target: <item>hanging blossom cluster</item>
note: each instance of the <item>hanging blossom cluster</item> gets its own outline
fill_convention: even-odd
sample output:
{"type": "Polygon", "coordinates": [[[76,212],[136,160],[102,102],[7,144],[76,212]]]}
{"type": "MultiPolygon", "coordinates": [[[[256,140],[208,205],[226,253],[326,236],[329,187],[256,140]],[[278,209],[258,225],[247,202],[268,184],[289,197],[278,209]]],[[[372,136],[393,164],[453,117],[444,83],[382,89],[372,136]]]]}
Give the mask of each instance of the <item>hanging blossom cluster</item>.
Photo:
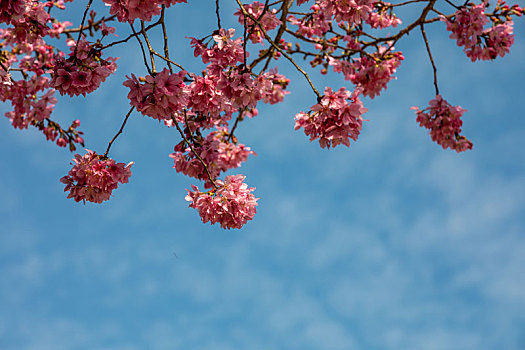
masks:
{"type": "Polygon", "coordinates": [[[421,110],[417,107],[411,107],[416,111],[417,115],[416,121],[423,127],[429,129],[432,140],[440,145],[445,149],[449,148],[454,150],[459,153],[473,148],[472,142],[468,140],[465,136],[460,135],[463,122],[461,118],[465,110],[458,106],[452,106],[438,94],[434,99],[430,101],[428,108],[421,110]]]}
{"type": "Polygon", "coordinates": [[[174,151],[170,156],[174,161],[174,167],[177,172],[181,172],[190,177],[205,181],[205,187],[212,188],[212,183],[210,182],[205,168],[201,161],[196,157],[195,153],[197,153],[207,166],[212,179],[218,178],[222,172],[232,169],[240,167],[242,163],[246,161],[249,155],[256,155],[251,149],[243,144],[235,143],[230,138],[227,128],[221,128],[208,134],[205,138],[201,137],[193,144],[194,153],[184,140],[175,146],[174,151]]]}
{"type": "Polygon", "coordinates": [[[66,94],[70,96],[85,95],[94,91],[105,81],[107,77],[116,71],[117,67],[115,62],[116,58],[109,57],[105,60],[101,58],[101,51],[85,40],[80,40],[78,44],[72,43],[70,56],[67,60],[60,56],[56,58],[51,84],[62,95],[66,94]]]}
{"type": "Polygon", "coordinates": [[[367,110],[358,98],[356,93],[353,94],[343,87],[334,93],[331,88],[327,87],[322,98],[319,103],[312,106],[309,113],[299,112],[295,117],[295,130],[303,128],[306,135],[310,136],[310,141],[318,139],[322,148],[329,148],[342,144],[346,146],[350,146],[350,139],[356,141],[361,131],[363,118],[362,116],[367,110]]]}
{"type": "Polygon", "coordinates": [[[144,116],[149,116],[155,119],[164,120],[171,120],[171,114],[178,114],[189,103],[189,94],[188,87],[184,84],[183,80],[187,72],[183,71],[174,74],[170,74],[169,70],[165,68],[154,76],[149,75],[144,78],[138,78],[133,74],[122,84],[130,89],[128,96],[131,105],[136,107],[137,111],[141,112],[144,116]]]}
{"type": "Polygon", "coordinates": [[[120,22],[132,22],[136,19],[139,19],[143,21],[151,21],[153,16],[158,16],[161,12],[161,6],[169,7],[174,4],[179,3],[186,3],[188,0],[103,0],[110,8],[110,14],[116,15],[120,22]]]}
{"type": "Polygon", "coordinates": [[[517,4],[510,7],[500,0],[496,6],[496,11],[490,17],[484,12],[488,4],[485,0],[482,4],[477,5],[469,4],[456,11],[453,21],[441,15],[441,20],[446,23],[447,30],[451,32],[450,38],[455,39],[458,46],[463,46],[466,54],[473,62],[477,60],[492,60],[500,56],[502,57],[510,51],[510,48],[514,42],[513,25],[510,15],[516,15],[520,16],[523,11],[517,4]],[[483,28],[489,21],[489,17],[492,22],[492,26],[486,29],[483,28]]]}
{"type": "Polygon", "coordinates": [[[250,32],[249,39],[254,43],[263,43],[264,36],[262,31],[258,24],[262,26],[265,31],[274,30],[281,22],[276,16],[277,10],[273,9],[269,11],[265,10],[265,5],[260,2],[256,1],[253,3],[244,5],[245,10],[253,17],[257,19],[258,25],[250,18],[245,18],[244,13],[240,9],[233,14],[238,17],[238,22],[243,25],[246,21],[246,25],[251,29],[250,32]]]}
{"type": "Polygon", "coordinates": [[[84,203],[87,201],[97,203],[101,203],[104,201],[109,200],[113,190],[117,188],[120,183],[127,183],[131,173],[130,168],[133,162],[127,164],[121,163],[117,163],[112,159],[106,158],[97,154],[91,150],[87,150],[87,153],[83,156],[76,154],[74,160],[73,167],[68,174],[59,180],[66,185],[64,191],[69,191],[68,198],[72,198],[77,202],[83,201],[84,203]]]}
{"type": "Polygon", "coordinates": [[[217,188],[207,192],[200,192],[197,186],[192,185],[192,191],[188,190],[188,194],[185,199],[190,202],[189,207],[197,209],[201,218],[204,223],[209,222],[212,224],[219,223],[222,228],[241,228],[248,220],[252,220],[256,213],[257,199],[252,193],[255,188],[249,188],[244,182],[245,176],[239,175],[231,175],[226,177],[224,182],[220,180],[216,181],[217,188]]]}

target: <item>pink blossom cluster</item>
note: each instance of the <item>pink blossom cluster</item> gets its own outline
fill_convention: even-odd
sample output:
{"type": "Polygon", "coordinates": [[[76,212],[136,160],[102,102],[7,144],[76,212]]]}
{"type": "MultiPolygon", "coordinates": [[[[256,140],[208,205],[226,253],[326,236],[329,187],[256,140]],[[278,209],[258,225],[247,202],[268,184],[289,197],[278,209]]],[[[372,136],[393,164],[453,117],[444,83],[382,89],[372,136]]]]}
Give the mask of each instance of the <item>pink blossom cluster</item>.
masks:
{"type": "Polygon", "coordinates": [[[58,124],[48,119],[47,118],[46,122],[41,122],[36,124],[46,137],[47,140],[54,141],[56,140],[56,144],[60,147],[65,147],[69,145],[69,149],[72,151],[76,150],[75,144],[79,144],[84,146],[84,140],[81,136],[84,132],[76,130],[80,125],[80,121],[78,119],[73,121],[70,127],[66,130],[62,129],[58,124]]]}
{"type": "Polygon", "coordinates": [[[201,218],[204,223],[209,222],[212,224],[219,223],[222,228],[236,228],[240,229],[248,220],[252,220],[256,213],[257,199],[252,193],[256,189],[252,187],[250,189],[244,182],[245,176],[241,175],[231,175],[226,177],[224,182],[220,180],[215,181],[218,188],[212,190],[208,192],[200,192],[197,186],[192,185],[192,191],[188,190],[186,201],[190,202],[189,207],[197,209],[201,218]]]}
{"type": "Polygon", "coordinates": [[[83,156],[76,154],[74,160],[73,167],[66,176],[59,180],[66,185],[64,191],[69,191],[68,198],[72,198],[77,202],[83,201],[84,203],[87,201],[97,203],[101,203],[110,198],[112,191],[118,187],[119,183],[127,183],[131,173],[130,168],[133,162],[127,164],[121,163],[117,163],[112,159],[101,156],[88,149],[87,153],[83,156]]]}
{"type": "Polygon", "coordinates": [[[53,70],[51,85],[60,92],[61,95],[66,94],[70,96],[85,95],[94,91],[104,82],[109,75],[115,72],[116,68],[116,58],[109,57],[105,60],[101,58],[101,51],[95,48],[95,46],[84,40],[80,40],[76,48],[72,45],[70,56],[67,60],[58,56],[53,70]]]}
{"type": "Polygon", "coordinates": [[[161,72],[154,75],[148,75],[144,78],[138,78],[133,74],[122,84],[130,88],[128,96],[131,105],[136,107],[139,112],[152,118],[161,120],[165,119],[170,120],[173,114],[177,114],[186,106],[189,101],[189,96],[188,87],[184,84],[183,80],[187,72],[181,71],[177,73],[171,74],[169,70],[165,68],[161,72]]]}
{"type": "Polygon", "coordinates": [[[458,106],[452,106],[438,94],[434,99],[430,101],[428,108],[421,110],[417,107],[411,107],[416,111],[417,115],[416,121],[423,127],[429,129],[432,140],[440,145],[445,149],[450,148],[459,153],[468,149],[472,149],[473,145],[466,137],[460,135],[463,122],[461,118],[465,110],[458,106]]]}
{"type": "Polygon", "coordinates": [[[291,92],[285,90],[288,85],[290,80],[283,75],[278,73],[277,68],[268,71],[264,73],[264,80],[271,82],[270,87],[262,91],[263,102],[267,103],[274,104],[282,102],[284,100],[284,96],[291,92]]]}
{"type": "MultiPolygon", "coordinates": [[[[10,20],[12,26],[1,30],[2,35],[7,44],[11,44],[15,42],[23,46],[29,46],[28,48],[24,48],[23,51],[28,51],[36,41],[37,41],[48,34],[50,29],[47,24],[50,20],[50,16],[46,10],[47,3],[43,3],[34,1],[26,0],[24,5],[24,9],[19,16],[12,17],[10,20]]],[[[4,0],[0,3],[11,3],[11,1],[4,0]]],[[[15,4],[20,3],[17,1],[12,2],[15,4]]],[[[8,7],[13,5],[7,5],[8,7]]]]}
{"type": "Polygon", "coordinates": [[[356,141],[361,131],[363,118],[362,116],[367,110],[357,96],[356,92],[352,93],[343,87],[334,93],[330,87],[326,87],[324,95],[317,104],[311,107],[311,111],[308,113],[300,112],[295,117],[295,130],[303,128],[306,135],[310,137],[310,141],[318,139],[322,148],[326,148],[334,147],[340,144],[350,146],[350,139],[356,141]]]}
{"type": "Polygon", "coordinates": [[[388,81],[395,79],[394,74],[404,58],[402,52],[386,52],[386,47],[380,47],[377,53],[370,55],[365,55],[358,58],[353,61],[350,66],[350,71],[344,76],[359,88],[362,88],[363,95],[373,98],[380,94],[381,90],[387,88],[388,81]]]}
{"type": "Polygon", "coordinates": [[[316,2],[324,13],[329,17],[333,17],[338,22],[347,22],[351,24],[360,24],[369,18],[371,12],[373,11],[376,0],[317,0],[316,2]]]}
{"type": "Polygon", "coordinates": [[[4,114],[11,122],[14,128],[25,129],[30,125],[39,122],[49,117],[57,101],[54,96],[54,90],[49,88],[49,78],[40,76],[33,76],[27,80],[12,81],[8,83],[0,85],[0,100],[4,102],[9,100],[15,109],[4,114]],[[44,91],[44,94],[39,94],[44,91]]]}
{"type": "Polygon", "coordinates": [[[234,112],[239,111],[253,110],[260,100],[270,103],[276,103],[281,101],[287,93],[284,89],[289,81],[282,75],[277,73],[277,69],[257,75],[250,72],[243,67],[244,59],[244,51],[241,38],[234,39],[235,29],[220,29],[218,33],[213,36],[214,44],[210,49],[200,40],[192,38],[191,44],[194,49],[194,56],[201,56],[203,62],[208,64],[207,69],[202,76],[190,74],[192,82],[189,86],[189,98],[188,106],[190,110],[188,115],[195,116],[193,120],[198,127],[209,128],[226,123],[234,112]]]}
{"type": "Polygon", "coordinates": [[[10,23],[20,19],[20,18],[27,10],[30,4],[30,2],[26,0],[0,0],[0,23],[10,23]]]}
{"type": "Polygon", "coordinates": [[[136,19],[139,19],[143,21],[151,21],[152,17],[161,14],[161,5],[168,7],[177,3],[186,3],[188,0],[103,0],[110,8],[110,14],[117,15],[118,20],[121,22],[132,22],[136,19]]]}
{"type": "Polygon", "coordinates": [[[366,21],[372,28],[378,28],[383,29],[389,27],[395,27],[403,22],[394,14],[390,13],[391,5],[390,3],[382,2],[375,2],[374,4],[378,11],[372,11],[366,21]]]}
{"type": "MultiPolygon", "coordinates": [[[[258,1],[256,1],[251,4],[247,4],[243,5],[244,9],[253,17],[254,17],[263,28],[267,32],[276,28],[282,22],[276,17],[277,9],[265,10],[265,5],[258,1]]],[[[264,35],[259,26],[259,25],[249,18],[245,18],[243,11],[240,8],[234,15],[238,16],[238,20],[243,26],[246,20],[249,35],[248,38],[254,43],[263,43],[264,35]]]]}
{"type": "MultiPolygon", "coordinates": [[[[293,25],[298,26],[297,34],[303,35],[309,38],[317,37],[323,37],[331,28],[330,22],[334,20],[338,23],[347,23],[352,27],[356,25],[360,25],[364,22],[368,24],[373,28],[380,28],[395,27],[401,23],[401,20],[392,13],[392,4],[385,2],[379,2],[375,0],[316,0],[315,4],[311,6],[312,12],[305,15],[301,18],[298,18],[293,15],[288,16],[287,20],[293,25]]],[[[305,2],[301,1],[299,5],[305,2]]]]}
{"type": "MultiPolygon", "coordinates": [[[[228,129],[220,128],[210,133],[205,137],[199,139],[193,146],[194,150],[207,165],[209,171],[212,179],[219,177],[221,173],[234,168],[240,167],[242,163],[246,161],[249,155],[257,155],[251,149],[243,144],[237,143],[235,139],[231,138],[228,129]]],[[[185,175],[206,181],[206,187],[211,187],[206,170],[200,161],[192,151],[190,147],[183,141],[175,146],[173,153],[169,155],[174,161],[174,167],[177,172],[181,172],[185,175]]]]}
{"type": "MultiPolygon", "coordinates": [[[[514,41],[513,30],[513,23],[509,16],[504,16],[504,20],[496,19],[490,28],[484,29],[484,26],[490,21],[484,11],[486,4],[482,4],[460,8],[455,14],[454,20],[448,19],[442,16],[441,20],[445,22],[447,26],[447,30],[451,32],[450,38],[455,39],[458,46],[464,46],[464,50],[466,54],[473,62],[477,60],[492,60],[500,56],[502,57],[509,52],[514,41]]],[[[513,12],[520,14],[521,8],[515,7],[513,12]]]]}

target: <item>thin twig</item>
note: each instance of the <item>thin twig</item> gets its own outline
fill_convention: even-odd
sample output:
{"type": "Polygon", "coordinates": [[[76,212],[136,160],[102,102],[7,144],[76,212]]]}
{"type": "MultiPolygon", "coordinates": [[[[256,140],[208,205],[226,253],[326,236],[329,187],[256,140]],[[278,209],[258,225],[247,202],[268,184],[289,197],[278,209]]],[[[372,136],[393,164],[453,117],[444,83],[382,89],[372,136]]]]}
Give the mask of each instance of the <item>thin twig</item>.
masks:
{"type": "Polygon", "coordinates": [[[80,41],[84,25],[85,20],[90,7],[93,1],[94,0],[89,0],[89,1],[84,12],[82,20],[80,26],[81,30],[79,32],[76,43],[73,57],[75,57],[76,58],[79,41],[80,41]]]}
{"type": "Polygon", "coordinates": [[[139,36],[136,32],[131,22],[130,24],[129,24],[134,34],[134,35],[137,39],[141,48],[142,53],[143,55],[144,63],[150,75],[152,74],[152,71],[149,66],[147,62],[147,59],[145,51],[143,45],[142,41],[141,41],[139,36]]]}
{"type": "Polygon", "coordinates": [[[171,59],[170,61],[169,56],[168,41],[167,32],[164,19],[165,9],[165,5],[162,5],[162,9],[161,14],[159,21],[161,21],[162,28],[163,32],[164,44],[164,52],[165,58],[167,62],[168,67],[171,73],[173,73],[173,71],[171,65],[171,59]]]}
{"type": "Polygon", "coordinates": [[[221,22],[219,10],[219,0],[216,0],[216,12],[218,28],[220,31],[221,27],[221,22]]]}
{"type": "MultiPolygon", "coordinates": [[[[172,64],[176,66],[182,70],[186,70],[181,65],[175,62],[168,58],[163,56],[157,52],[156,51],[152,51],[153,54],[160,58],[164,60],[169,64],[172,64]]],[[[171,72],[171,68],[170,66],[170,70],[171,72]]]]}
{"type": "Polygon", "coordinates": [[[437,69],[433,58],[425,31],[423,23],[421,23],[420,26],[421,31],[426,47],[427,52],[432,65],[433,70],[434,84],[436,95],[439,95],[439,90],[437,80],[437,69]]]}
{"type": "Polygon", "coordinates": [[[141,32],[146,42],[150,55],[151,64],[152,68],[152,72],[154,73],[158,72],[156,70],[155,64],[153,51],[154,51],[152,47],[146,32],[145,30],[144,21],[141,20],[141,32]]]}
{"type": "Polygon", "coordinates": [[[186,110],[184,110],[185,122],[186,126],[188,129],[190,135],[191,143],[188,139],[178,124],[178,123],[173,114],[172,113],[171,118],[173,122],[180,134],[183,139],[190,148],[191,152],[196,156],[203,166],[209,179],[213,186],[217,189],[219,188],[212,177],[207,165],[197,152],[195,150],[193,146],[193,141],[194,143],[193,136],[191,130],[188,125],[187,116],[186,110]]]}
{"type": "Polygon", "coordinates": [[[243,114],[244,114],[244,110],[242,108],[240,111],[239,109],[239,114],[236,119],[232,128],[229,134],[227,141],[229,141],[233,138],[235,130],[236,130],[238,123],[244,119],[243,114]]]}
{"type": "Polygon", "coordinates": [[[126,124],[128,119],[135,107],[133,106],[129,111],[126,116],[119,130],[109,143],[107,148],[103,156],[105,158],[106,158],[113,143],[117,138],[120,134],[122,134],[124,128],[126,124]]]}

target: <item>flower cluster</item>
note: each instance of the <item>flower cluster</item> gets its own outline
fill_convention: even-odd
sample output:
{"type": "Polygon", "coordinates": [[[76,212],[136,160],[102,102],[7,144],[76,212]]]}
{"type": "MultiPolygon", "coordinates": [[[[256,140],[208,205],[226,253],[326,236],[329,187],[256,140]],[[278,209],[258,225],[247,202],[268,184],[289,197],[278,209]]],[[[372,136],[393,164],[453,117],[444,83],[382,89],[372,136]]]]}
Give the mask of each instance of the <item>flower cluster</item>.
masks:
{"type": "Polygon", "coordinates": [[[0,23],[9,23],[17,20],[26,12],[29,5],[28,1],[24,0],[4,0],[0,2],[0,23]]]}
{"type": "Polygon", "coordinates": [[[450,148],[459,153],[468,149],[472,149],[472,142],[465,137],[460,135],[463,122],[461,118],[465,110],[458,106],[452,106],[445,100],[439,94],[434,99],[430,101],[428,108],[421,110],[417,107],[411,107],[416,111],[417,115],[416,121],[423,127],[429,129],[432,140],[440,145],[445,149],[450,148]]]}
{"type": "Polygon", "coordinates": [[[367,110],[358,98],[356,93],[353,94],[344,88],[340,88],[337,92],[333,92],[330,87],[326,87],[324,94],[319,103],[311,107],[311,111],[308,113],[300,112],[295,117],[295,130],[303,128],[306,135],[310,136],[310,141],[318,139],[322,148],[326,148],[334,147],[340,144],[350,146],[350,139],[357,140],[361,129],[363,120],[362,116],[367,110]]]}
{"type": "Polygon", "coordinates": [[[455,14],[453,20],[442,16],[440,19],[446,23],[447,30],[451,32],[450,38],[455,39],[458,46],[463,46],[466,54],[473,62],[477,60],[492,60],[500,56],[502,57],[509,52],[514,41],[513,30],[513,23],[509,15],[521,15],[522,9],[516,5],[511,8],[499,1],[496,8],[502,13],[495,13],[492,18],[493,26],[484,30],[484,26],[489,22],[489,18],[485,13],[486,2],[479,5],[472,5],[458,9],[455,14]]]}
{"type": "Polygon", "coordinates": [[[396,78],[392,75],[394,74],[404,58],[401,52],[386,51],[387,47],[379,47],[378,52],[371,55],[365,55],[359,58],[355,59],[350,63],[341,60],[331,59],[328,63],[334,67],[334,71],[344,73],[346,79],[351,80],[354,85],[362,90],[363,95],[373,98],[381,93],[382,88],[386,90],[388,82],[396,78]]]}
{"type": "Polygon", "coordinates": [[[256,212],[257,199],[252,193],[256,188],[249,188],[244,182],[245,176],[241,175],[231,175],[226,177],[224,182],[219,180],[215,182],[218,187],[208,192],[200,192],[197,186],[192,185],[192,191],[188,190],[188,194],[185,199],[190,202],[189,207],[197,209],[201,218],[204,223],[209,222],[212,224],[219,223],[222,228],[241,228],[248,220],[252,220],[256,212]]]}
{"type": "Polygon", "coordinates": [[[70,57],[66,60],[61,57],[56,57],[56,63],[52,75],[51,85],[60,92],[61,95],[66,94],[70,96],[85,95],[92,92],[98,88],[106,79],[110,74],[114,73],[117,67],[115,63],[116,59],[111,57],[106,60],[101,58],[101,52],[88,42],[81,39],[77,46],[73,45],[71,49],[70,57]]]}
{"type": "Polygon", "coordinates": [[[87,201],[97,203],[101,203],[110,198],[112,191],[118,187],[119,183],[127,183],[131,173],[130,168],[133,162],[127,164],[121,163],[117,163],[112,159],[103,157],[88,149],[87,153],[83,156],[76,154],[74,160],[73,167],[68,174],[59,180],[66,185],[64,191],[69,191],[68,198],[72,198],[77,202],[83,201],[84,203],[87,201]]]}
{"type": "MultiPolygon", "coordinates": [[[[193,147],[195,151],[207,165],[210,176],[214,179],[220,176],[221,173],[233,168],[240,167],[242,163],[246,161],[249,155],[256,155],[251,149],[243,144],[239,144],[230,139],[230,135],[225,127],[212,132],[204,138],[199,139],[193,147]]],[[[201,162],[191,150],[191,148],[183,141],[175,146],[174,150],[175,152],[169,155],[174,161],[174,167],[177,172],[181,172],[188,176],[206,181],[206,187],[211,187],[206,170],[201,162]]]]}
{"type": "Polygon", "coordinates": [[[183,81],[186,72],[182,71],[171,75],[167,68],[153,76],[149,75],[144,78],[138,78],[133,74],[122,84],[130,88],[128,96],[131,105],[136,107],[139,112],[150,117],[161,120],[165,119],[170,120],[172,115],[176,114],[186,106],[188,102],[188,90],[183,81]]]}
{"type": "Polygon", "coordinates": [[[186,3],[188,0],[103,0],[110,8],[110,13],[113,15],[117,15],[118,20],[121,22],[132,22],[136,19],[139,19],[143,21],[151,21],[152,17],[160,14],[162,5],[169,7],[173,4],[180,3],[186,3]]]}
{"type": "MultiPolygon", "coordinates": [[[[243,6],[247,13],[254,17],[263,28],[267,32],[276,28],[282,22],[275,16],[277,9],[265,10],[265,5],[257,1],[250,4],[243,5],[243,6]]],[[[264,36],[258,24],[255,23],[252,19],[248,18],[245,19],[244,13],[239,9],[234,15],[238,16],[238,20],[242,25],[246,20],[246,24],[249,29],[249,39],[254,43],[263,43],[264,36]]]]}

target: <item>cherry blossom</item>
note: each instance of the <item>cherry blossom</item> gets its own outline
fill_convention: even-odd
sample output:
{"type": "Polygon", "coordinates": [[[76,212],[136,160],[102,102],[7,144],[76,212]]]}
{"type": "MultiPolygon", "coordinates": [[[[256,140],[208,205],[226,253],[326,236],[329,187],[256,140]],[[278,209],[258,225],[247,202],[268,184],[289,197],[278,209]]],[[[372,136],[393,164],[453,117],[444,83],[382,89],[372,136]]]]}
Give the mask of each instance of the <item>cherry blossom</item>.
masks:
{"type": "Polygon", "coordinates": [[[463,122],[461,118],[465,110],[458,106],[452,106],[438,94],[434,99],[430,101],[428,108],[421,110],[417,107],[411,107],[417,112],[417,122],[423,127],[429,129],[432,140],[439,144],[445,149],[450,148],[459,153],[473,148],[472,142],[465,137],[460,135],[463,122]]]}
{"type": "Polygon", "coordinates": [[[76,154],[73,160],[73,167],[68,174],[59,180],[66,185],[64,191],[69,191],[68,198],[72,198],[77,202],[83,201],[84,203],[87,201],[97,203],[101,203],[104,201],[109,200],[113,190],[117,188],[119,183],[127,183],[131,173],[130,168],[133,162],[127,164],[121,163],[117,163],[112,159],[101,156],[91,150],[87,150],[87,153],[83,156],[76,154]]]}
{"type": "Polygon", "coordinates": [[[242,228],[247,221],[252,220],[256,213],[257,199],[252,193],[256,189],[252,187],[250,189],[244,182],[245,176],[241,175],[230,175],[225,178],[224,182],[220,180],[215,181],[217,188],[207,192],[200,192],[198,186],[192,185],[192,191],[188,190],[186,201],[190,202],[189,207],[197,209],[201,218],[204,223],[209,222],[212,224],[219,223],[222,228],[242,228]]]}
{"type": "Polygon", "coordinates": [[[326,87],[324,94],[319,103],[311,107],[311,111],[308,113],[300,112],[295,117],[295,130],[303,128],[306,135],[310,136],[310,141],[318,139],[322,148],[326,148],[334,147],[340,144],[348,146],[350,145],[349,139],[356,141],[362,128],[362,115],[366,110],[354,91],[354,95],[343,87],[334,93],[330,87],[326,87]]]}

